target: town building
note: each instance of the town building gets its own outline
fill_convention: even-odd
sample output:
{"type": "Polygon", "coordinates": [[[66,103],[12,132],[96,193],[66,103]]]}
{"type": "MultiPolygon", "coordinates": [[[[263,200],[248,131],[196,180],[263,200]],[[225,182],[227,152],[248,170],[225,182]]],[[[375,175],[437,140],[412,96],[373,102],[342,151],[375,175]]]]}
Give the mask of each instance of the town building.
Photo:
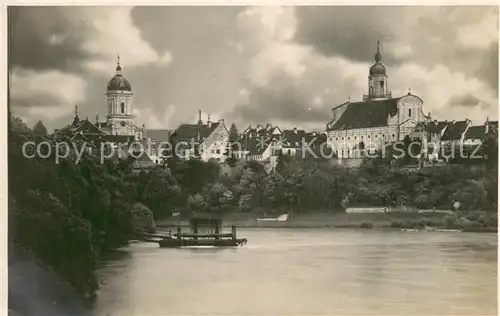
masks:
{"type": "Polygon", "coordinates": [[[227,150],[228,146],[229,132],[222,118],[217,122],[211,122],[210,115],[206,123],[202,121],[200,109],[198,124],[182,124],[171,134],[170,139],[173,153],[177,158],[189,160],[194,157],[198,157],[203,161],[207,161],[213,159],[224,163],[227,158],[227,150]]]}
{"type": "Polygon", "coordinates": [[[423,111],[423,100],[409,90],[408,94],[400,97],[393,97],[389,90],[387,70],[382,61],[382,56],[379,43],[377,43],[377,51],[374,57],[375,63],[369,68],[368,85],[368,94],[364,95],[362,101],[352,102],[351,100],[332,108],[333,118],[327,125],[328,143],[338,158],[358,158],[364,149],[373,152],[392,142],[403,140],[406,136],[410,136],[420,122],[427,122],[431,120],[430,113],[426,115],[423,111]]]}

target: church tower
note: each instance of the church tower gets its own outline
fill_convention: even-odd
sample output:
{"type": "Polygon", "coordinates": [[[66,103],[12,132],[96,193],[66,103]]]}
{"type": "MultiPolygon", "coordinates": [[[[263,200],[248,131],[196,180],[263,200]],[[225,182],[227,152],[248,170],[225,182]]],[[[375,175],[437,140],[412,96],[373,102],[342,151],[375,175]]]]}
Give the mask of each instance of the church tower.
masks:
{"type": "Polygon", "coordinates": [[[368,89],[369,93],[363,97],[364,100],[371,99],[390,98],[391,94],[388,90],[386,67],[382,63],[382,56],[380,52],[380,43],[381,42],[377,41],[377,52],[374,57],[375,61],[375,64],[371,66],[368,79],[368,89]]]}
{"type": "Polygon", "coordinates": [[[107,86],[107,91],[106,91],[108,111],[106,124],[109,130],[112,135],[126,135],[135,136],[135,127],[133,123],[134,118],[133,103],[133,94],[130,83],[123,75],[119,55],[118,56],[117,61],[116,74],[112,77],[107,86]]]}

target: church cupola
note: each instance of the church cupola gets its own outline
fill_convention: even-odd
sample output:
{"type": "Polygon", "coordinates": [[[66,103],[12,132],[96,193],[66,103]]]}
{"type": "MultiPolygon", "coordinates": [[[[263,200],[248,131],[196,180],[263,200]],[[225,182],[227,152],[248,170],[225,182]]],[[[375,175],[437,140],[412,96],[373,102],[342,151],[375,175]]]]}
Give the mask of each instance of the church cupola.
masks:
{"type": "Polygon", "coordinates": [[[122,72],[122,68],[120,64],[120,57],[118,54],[117,61],[116,74],[112,77],[108,84],[107,89],[109,91],[132,91],[130,82],[123,76],[122,72]]]}
{"type": "Polygon", "coordinates": [[[380,51],[380,43],[381,42],[377,41],[377,51],[374,56],[375,64],[371,66],[369,70],[368,85],[368,95],[364,95],[364,99],[385,98],[389,98],[392,96],[388,91],[387,80],[386,67],[382,63],[382,55],[380,51]]]}
{"type": "Polygon", "coordinates": [[[117,61],[116,72],[109,82],[106,89],[107,105],[106,126],[111,130],[112,135],[120,135],[135,136],[135,129],[133,124],[134,114],[133,94],[130,82],[123,76],[122,69],[120,62],[120,57],[118,54],[117,61]]]}

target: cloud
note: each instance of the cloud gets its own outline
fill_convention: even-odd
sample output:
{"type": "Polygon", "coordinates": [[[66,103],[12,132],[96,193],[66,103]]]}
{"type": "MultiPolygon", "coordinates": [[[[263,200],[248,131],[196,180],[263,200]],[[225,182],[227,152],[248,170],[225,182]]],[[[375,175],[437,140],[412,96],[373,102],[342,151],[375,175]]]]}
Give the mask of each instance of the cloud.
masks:
{"type": "Polygon", "coordinates": [[[60,127],[69,123],[74,102],[81,104],[81,116],[94,117],[97,112],[102,118],[106,111],[105,92],[107,82],[114,74],[116,55],[120,53],[123,72],[132,85],[138,126],[145,122],[147,127],[176,128],[179,124],[197,121],[198,109],[211,114],[213,120],[222,116],[228,125],[233,121],[243,126],[262,122],[322,130],[331,117],[331,108],[348,100],[358,101],[367,89],[367,78],[376,48],[376,40],[381,40],[383,60],[388,69],[389,87],[395,96],[407,93],[408,86],[424,100],[424,111],[438,118],[469,118],[480,121],[488,115],[493,119],[497,117],[498,81],[498,9],[494,7],[386,7],[348,7],[344,6],[300,7],[186,7],[18,7],[16,28],[11,28],[9,38],[14,45],[9,61],[25,89],[15,94],[16,109],[34,120],[53,104],[67,104],[59,119],[48,120],[47,127],[60,127]],[[55,83],[41,85],[40,75],[52,73],[60,75],[55,83]],[[59,85],[65,89],[61,96],[54,92],[59,85]],[[29,85],[32,76],[35,80],[29,85]]]}
{"type": "Polygon", "coordinates": [[[85,59],[93,57],[91,53],[80,48],[88,29],[87,25],[77,15],[69,16],[73,9],[58,7],[9,7],[9,18],[12,22],[9,26],[9,37],[11,49],[9,55],[9,63],[14,67],[21,67],[26,69],[41,70],[55,69],[60,70],[78,72],[82,70],[82,63],[85,59]]]}
{"type": "Polygon", "coordinates": [[[10,62],[15,67],[21,67],[29,69],[55,69],[74,72],[80,72],[85,70],[96,71],[103,75],[108,75],[111,67],[115,62],[119,53],[123,62],[129,67],[143,66],[150,63],[159,62],[164,65],[170,63],[172,59],[172,54],[165,50],[161,57],[147,41],[143,40],[140,32],[133,22],[131,15],[132,7],[18,7],[9,9],[14,21],[11,32],[15,54],[11,54],[10,62]]]}
{"type": "Polygon", "coordinates": [[[174,104],[169,104],[166,110],[162,116],[156,115],[150,108],[142,109],[135,110],[136,118],[136,123],[145,124],[147,129],[166,129],[169,127],[167,124],[170,119],[175,112],[176,108],[174,104]]]}
{"type": "MultiPolygon", "coordinates": [[[[118,52],[123,63],[130,67],[139,66],[163,60],[148,42],[143,40],[140,32],[133,23],[131,15],[132,7],[110,7],[96,11],[95,8],[83,8],[81,13],[84,20],[89,22],[91,26],[89,33],[82,45],[82,49],[86,52],[95,57],[88,60],[87,64],[90,69],[98,71],[108,75],[110,66],[116,61],[118,52]]],[[[167,52],[162,56],[171,60],[170,53],[167,52]]]]}
{"type": "Polygon", "coordinates": [[[75,104],[85,99],[86,82],[79,77],[75,75],[63,73],[55,70],[37,72],[30,70],[15,70],[12,75],[11,88],[11,100],[13,108],[20,108],[18,107],[30,108],[37,113],[37,109],[43,112],[47,111],[56,116],[63,115],[72,109],[75,104]]]}

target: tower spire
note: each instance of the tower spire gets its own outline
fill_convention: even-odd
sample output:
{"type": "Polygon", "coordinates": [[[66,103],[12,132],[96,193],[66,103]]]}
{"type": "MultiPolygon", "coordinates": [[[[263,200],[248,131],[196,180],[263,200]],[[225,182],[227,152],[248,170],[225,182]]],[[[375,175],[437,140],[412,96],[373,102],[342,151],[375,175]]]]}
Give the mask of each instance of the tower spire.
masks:
{"type": "Polygon", "coordinates": [[[120,62],[120,56],[118,52],[117,57],[117,62],[116,73],[117,75],[121,75],[122,74],[121,70],[122,70],[120,62]]]}
{"type": "Polygon", "coordinates": [[[79,105],[75,104],[75,116],[72,123],[72,126],[74,126],[78,124],[79,124],[80,121],[78,115],[78,106],[79,105]]]}
{"type": "Polygon", "coordinates": [[[375,55],[375,59],[376,63],[380,63],[382,60],[382,56],[380,52],[380,42],[381,41],[377,40],[377,51],[375,55]]]}
{"type": "Polygon", "coordinates": [[[201,111],[200,109],[198,115],[199,113],[199,117],[198,124],[201,125],[203,124],[201,117],[201,111]]]}

